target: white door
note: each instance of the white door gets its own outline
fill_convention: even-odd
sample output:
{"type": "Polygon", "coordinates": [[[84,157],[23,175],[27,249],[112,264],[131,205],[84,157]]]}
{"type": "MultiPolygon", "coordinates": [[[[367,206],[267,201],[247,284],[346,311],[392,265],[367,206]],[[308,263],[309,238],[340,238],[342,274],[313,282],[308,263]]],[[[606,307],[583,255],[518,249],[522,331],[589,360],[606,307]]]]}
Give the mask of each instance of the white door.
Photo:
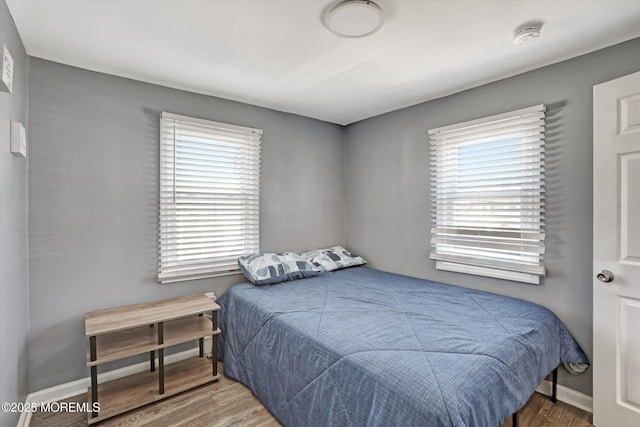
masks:
{"type": "Polygon", "coordinates": [[[594,276],[593,285],[593,327],[594,341],[593,364],[593,390],[594,424],[599,427],[640,427],[640,72],[594,86],[593,197],[594,224],[593,259],[594,276]],[[608,277],[608,272],[612,273],[613,277],[608,277]]]}

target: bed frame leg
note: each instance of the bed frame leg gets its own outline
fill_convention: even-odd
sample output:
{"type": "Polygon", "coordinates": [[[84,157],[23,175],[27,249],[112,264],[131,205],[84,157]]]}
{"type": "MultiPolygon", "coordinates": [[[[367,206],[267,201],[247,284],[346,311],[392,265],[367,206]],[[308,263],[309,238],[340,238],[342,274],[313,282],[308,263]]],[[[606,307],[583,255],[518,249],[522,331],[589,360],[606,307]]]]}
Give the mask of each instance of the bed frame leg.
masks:
{"type": "Polygon", "coordinates": [[[518,412],[516,411],[512,416],[512,427],[518,427],[518,420],[519,422],[518,416],[518,412]]]}
{"type": "Polygon", "coordinates": [[[558,369],[557,367],[553,370],[552,375],[552,390],[551,401],[554,403],[558,402],[557,401],[557,385],[558,369]]]}

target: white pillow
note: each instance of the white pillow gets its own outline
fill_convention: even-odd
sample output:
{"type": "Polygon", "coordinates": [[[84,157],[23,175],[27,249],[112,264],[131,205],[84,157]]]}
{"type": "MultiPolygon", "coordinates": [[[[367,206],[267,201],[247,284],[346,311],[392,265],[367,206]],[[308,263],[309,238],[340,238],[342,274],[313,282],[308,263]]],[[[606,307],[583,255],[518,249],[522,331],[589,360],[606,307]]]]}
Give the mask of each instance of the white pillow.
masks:
{"type": "Polygon", "coordinates": [[[238,265],[245,276],[249,281],[255,285],[269,285],[291,280],[294,280],[314,276],[320,273],[321,269],[312,265],[309,261],[297,254],[290,252],[285,252],[281,253],[262,253],[243,256],[238,259],[238,265]]]}
{"type": "Polygon", "coordinates": [[[302,253],[301,256],[309,261],[310,263],[324,271],[332,271],[344,268],[367,264],[366,260],[358,255],[347,250],[341,246],[336,246],[326,249],[313,250],[302,253]]]}

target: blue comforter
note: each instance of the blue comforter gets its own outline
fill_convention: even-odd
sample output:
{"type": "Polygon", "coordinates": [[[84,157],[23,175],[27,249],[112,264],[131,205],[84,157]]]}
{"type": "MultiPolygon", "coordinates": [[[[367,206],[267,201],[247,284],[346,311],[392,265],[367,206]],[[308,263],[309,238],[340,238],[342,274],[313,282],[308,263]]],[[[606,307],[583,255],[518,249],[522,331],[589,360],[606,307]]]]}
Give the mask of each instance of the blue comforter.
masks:
{"type": "Polygon", "coordinates": [[[546,308],[519,299],[358,267],[320,274],[313,278],[260,287],[245,283],[234,286],[220,298],[223,359],[225,374],[246,384],[285,426],[499,426],[525,403],[546,375],[561,363],[588,363],[585,354],[559,319],[546,308]]]}

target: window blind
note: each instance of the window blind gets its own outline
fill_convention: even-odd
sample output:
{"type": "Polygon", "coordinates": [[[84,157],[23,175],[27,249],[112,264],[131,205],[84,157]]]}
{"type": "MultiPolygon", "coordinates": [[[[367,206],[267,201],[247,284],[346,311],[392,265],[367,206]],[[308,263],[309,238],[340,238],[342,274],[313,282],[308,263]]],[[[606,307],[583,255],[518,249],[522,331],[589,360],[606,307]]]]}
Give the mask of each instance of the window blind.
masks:
{"type": "Polygon", "coordinates": [[[545,155],[544,151],[545,105],[533,107],[459,124],[429,130],[431,179],[431,195],[433,202],[430,258],[437,261],[435,268],[533,283],[538,283],[545,273],[544,260],[544,233],[545,155]]]}
{"type": "Polygon", "coordinates": [[[259,202],[261,130],[191,118],[163,112],[160,121],[160,235],[158,281],[164,283],[238,273],[237,257],[259,251],[259,202]]]}

